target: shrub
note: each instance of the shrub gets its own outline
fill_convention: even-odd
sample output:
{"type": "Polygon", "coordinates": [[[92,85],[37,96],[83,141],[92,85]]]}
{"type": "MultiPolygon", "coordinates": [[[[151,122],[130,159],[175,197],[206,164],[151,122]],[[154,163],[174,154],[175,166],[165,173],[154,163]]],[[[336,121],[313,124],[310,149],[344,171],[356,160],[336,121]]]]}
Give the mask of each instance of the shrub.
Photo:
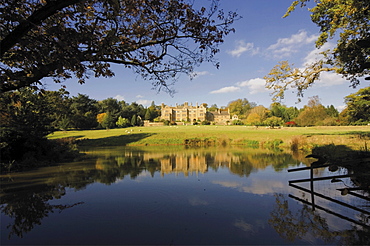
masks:
{"type": "Polygon", "coordinates": [[[244,123],[240,120],[233,120],[232,123],[234,125],[244,125],[244,123]]]}
{"type": "Polygon", "coordinates": [[[2,155],[0,166],[1,166],[1,172],[5,172],[21,170],[27,168],[49,165],[57,162],[73,160],[81,155],[77,149],[77,146],[75,142],[75,138],[71,137],[72,138],[66,138],[51,140],[44,138],[35,139],[31,141],[26,141],[24,145],[18,147],[22,147],[22,152],[18,152],[18,156],[11,158],[10,159],[11,155],[2,155]]]}
{"type": "Polygon", "coordinates": [[[292,121],[288,121],[290,122],[286,122],[285,125],[289,127],[297,126],[296,122],[292,121]]]}
{"type": "Polygon", "coordinates": [[[167,126],[170,125],[170,121],[169,120],[165,120],[164,119],[163,124],[167,126]]]}
{"type": "Polygon", "coordinates": [[[284,142],[280,139],[273,139],[275,140],[265,142],[264,145],[264,147],[269,148],[277,148],[284,142]]]}

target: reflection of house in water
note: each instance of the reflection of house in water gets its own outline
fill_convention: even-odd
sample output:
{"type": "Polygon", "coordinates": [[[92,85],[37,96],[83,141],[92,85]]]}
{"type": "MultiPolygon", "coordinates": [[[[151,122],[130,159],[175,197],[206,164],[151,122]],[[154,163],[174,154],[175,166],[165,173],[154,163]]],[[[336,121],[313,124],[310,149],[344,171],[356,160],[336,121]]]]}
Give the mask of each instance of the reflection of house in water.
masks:
{"type": "Polygon", "coordinates": [[[178,156],[180,155],[175,155],[164,158],[160,160],[161,166],[161,175],[173,173],[184,173],[185,176],[188,176],[190,172],[191,173],[203,173],[207,172],[207,165],[206,160],[204,156],[190,155],[178,156]]]}
{"type": "MultiPolygon", "coordinates": [[[[161,173],[161,175],[173,173],[184,173],[185,176],[207,172],[209,168],[216,170],[219,168],[228,168],[233,173],[240,175],[248,175],[254,169],[262,169],[271,164],[271,160],[274,164],[274,160],[269,159],[265,154],[254,155],[248,155],[239,153],[235,154],[219,149],[217,151],[213,149],[208,152],[203,150],[191,149],[186,149],[184,148],[180,155],[179,150],[163,152],[146,152],[126,150],[124,151],[120,151],[118,155],[113,158],[110,156],[106,156],[97,158],[95,166],[96,170],[105,170],[117,168],[124,168],[126,172],[134,175],[134,176],[143,171],[149,171],[153,175],[155,171],[161,173]]],[[[278,158],[279,163],[285,159],[283,154],[282,159],[278,158]]]]}
{"type": "Polygon", "coordinates": [[[190,174],[206,173],[208,170],[208,166],[219,167],[226,167],[230,168],[231,164],[240,162],[240,158],[237,156],[231,155],[227,153],[202,154],[194,153],[187,153],[182,155],[174,154],[168,154],[144,153],[144,162],[153,159],[157,159],[161,166],[160,169],[161,175],[169,174],[173,173],[177,174],[182,173],[186,176],[190,174]]]}

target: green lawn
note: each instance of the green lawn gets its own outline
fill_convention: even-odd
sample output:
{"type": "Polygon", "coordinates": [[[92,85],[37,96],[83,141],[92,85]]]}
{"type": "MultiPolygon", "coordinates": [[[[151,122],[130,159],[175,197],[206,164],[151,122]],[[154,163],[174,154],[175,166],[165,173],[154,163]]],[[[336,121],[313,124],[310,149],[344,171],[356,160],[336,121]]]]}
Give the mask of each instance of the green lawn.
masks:
{"type": "Polygon", "coordinates": [[[270,129],[263,127],[258,128],[246,126],[163,126],[161,127],[142,127],[122,128],[106,130],[62,131],[55,132],[48,137],[51,139],[73,137],[77,139],[83,139],[81,145],[103,146],[126,145],[163,145],[184,144],[185,140],[194,139],[209,140],[215,143],[240,144],[247,144],[256,143],[260,145],[272,142],[277,139],[282,141],[281,147],[289,147],[295,141],[302,145],[323,144],[347,145],[356,148],[362,148],[367,145],[364,143],[370,138],[370,126],[311,127],[298,127],[275,129],[270,129]]]}

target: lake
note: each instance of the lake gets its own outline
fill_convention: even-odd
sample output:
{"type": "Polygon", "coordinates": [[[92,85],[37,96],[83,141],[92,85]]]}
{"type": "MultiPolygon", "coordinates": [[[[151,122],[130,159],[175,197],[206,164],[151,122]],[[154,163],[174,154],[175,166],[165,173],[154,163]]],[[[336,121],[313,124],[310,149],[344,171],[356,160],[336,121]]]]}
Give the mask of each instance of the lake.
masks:
{"type": "Polygon", "coordinates": [[[319,244],[323,245],[352,244],[369,244],[370,208],[369,194],[355,188],[353,176],[348,177],[346,169],[340,167],[330,172],[328,167],[305,169],[314,159],[307,159],[303,153],[288,153],[278,149],[273,150],[236,147],[214,148],[186,148],[182,146],[166,146],[156,147],[149,146],[141,148],[127,147],[111,147],[83,149],[86,154],[84,160],[22,172],[1,175],[1,245],[24,244],[47,245],[64,244],[93,244],[120,245],[127,244],[154,245],[191,245],[212,244],[233,245],[237,244],[252,245],[285,245],[319,244]]]}

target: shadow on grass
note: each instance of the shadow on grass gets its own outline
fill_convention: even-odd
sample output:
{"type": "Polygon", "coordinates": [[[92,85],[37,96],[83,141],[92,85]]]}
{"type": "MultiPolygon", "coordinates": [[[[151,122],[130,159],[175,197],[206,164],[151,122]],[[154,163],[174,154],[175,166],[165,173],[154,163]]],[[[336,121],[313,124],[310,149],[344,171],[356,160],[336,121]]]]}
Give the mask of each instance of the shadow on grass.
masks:
{"type": "Polygon", "coordinates": [[[348,132],[342,132],[324,133],[312,133],[302,134],[307,136],[322,135],[353,135],[358,137],[359,139],[368,140],[370,139],[370,132],[366,131],[352,131],[348,132]]]}
{"type": "Polygon", "coordinates": [[[140,140],[151,136],[155,134],[141,133],[137,133],[139,134],[131,134],[116,136],[103,138],[95,139],[82,139],[77,141],[78,145],[83,146],[124,146],[128,144],[136,142],[140,140]]]}
{"type": "Polygon", "coordinates": [[[77,139],[85,137],[85,135],[76,135],[78,136],[73,136],[67,137],[55,138],[58,139],[73,139],[77,140],[77,139]]]}

